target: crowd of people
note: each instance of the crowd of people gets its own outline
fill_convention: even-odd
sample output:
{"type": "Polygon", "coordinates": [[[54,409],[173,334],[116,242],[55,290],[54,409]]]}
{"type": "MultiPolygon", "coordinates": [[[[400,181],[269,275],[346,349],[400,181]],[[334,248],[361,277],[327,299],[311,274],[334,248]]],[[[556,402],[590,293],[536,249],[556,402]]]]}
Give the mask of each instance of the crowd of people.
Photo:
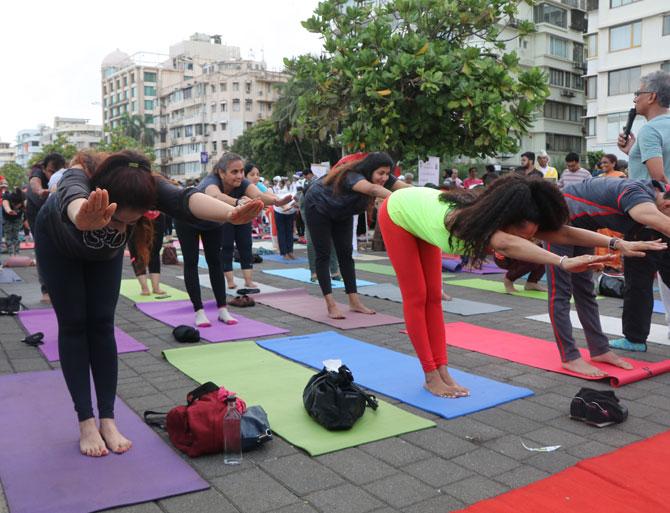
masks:
{"type": "MultiPolygon", "coordinates": [[[[174,225],[183,256],[185,286],[194,309],[194,326],[211,326],[203,308],[198,271],[201,245],[218,309],[217,321],[230,326],[238,321],[227,309],[226,288],[234,288],[233,255],[238,252],[245,288],[253,290],[252,239],[261,214],[274,224],[279,252],[287,261],[294,259],[294,234],[303,223],[312,280],[318,281],[328,315],[336,320],[352,314],[341,310],[332,294],[332,279],[342,278],[351,312],[374,315],[358,296],[353,255],[354,216],[370,211],[382,236],[401,291],[408,334],[425,374],[423,386],[438,397],[459,398],[471,393],[449,374],[444,322],[441,260],[443,252],[464,255],[475,267],[492,256],[506,268],[505,288],[513,293],[515,280],[530,272],[526,288],[542,290],[539,281],[546,268],[549,277],[548,309],[563,367],[584,376],[604,375],[592,362],[603,362],[628,370],[631,366],[612,350],[645,351],[652,311],[654,274],[657,270],[663,283],[670,283],[670,261],[665,240],[670,236],[670,112],[670,74],[659,72],[644,77],[635,98],[636,109],[648,121],[637,135],[619,137],[619,148],[629,156],[627,175],[613,154],[601,158],[599,178],[581,166],[577,153],[565,155],[566,166],[560,174],[545,152],[524,152],[520,168],[506,174],[492,164],[480,178],[474,166],[462,180],[457,170],[448,169],[443,184],[417,187],[411,172],[395,177],[396,162],[384,151],[346,155],[318,180],[309,170],[291,180],[277,176],[266,186],[258,166],[233,153],[225,153],[205,178],[183,188],[152,172],[151,163],[141,154],[127,150],[110,154],[79,152],[69,164],[59,154],[50,154],[31,170],[27,188],[2,192],[4,238],[9,252],[16,253],[18,236],[25,221],[33,235],[43,299],[52,303],[58,322],[60,364],[79,419],[81,452],[92,457],[128,451],[132,443],[117,430],[113,413],[118,369],[113,319],[120,288],[124,250],[127,245],[142,294],[161,294],[159,254],[165,233],[174,225]],[[591,273],[613,263],[614,251],[622,254],[625,280],[622,339],[610,340],[602,333],[591,273]],[[585,361],[575,347],[569,313],[572,297],[584,329],[591,361],[585,361]],[[99,424],[92,408],[90,374],[95,385],[99,424]],[[594,255],[593,248],[604,248],[604,254],[594,255]]],[[[670,302],[667,288],[662,288],[663,298],[670,302]]]]}

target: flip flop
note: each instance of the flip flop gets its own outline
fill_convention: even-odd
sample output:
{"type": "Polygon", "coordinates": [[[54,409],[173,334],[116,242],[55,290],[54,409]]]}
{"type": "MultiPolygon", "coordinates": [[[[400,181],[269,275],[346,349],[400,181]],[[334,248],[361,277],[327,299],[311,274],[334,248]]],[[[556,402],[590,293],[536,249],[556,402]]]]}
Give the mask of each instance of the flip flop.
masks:
{"type": "Polygon", "coordinates": [[[256,288],[244,288],[236,290],[238,295],[243,295],[256,294],[260,293],[260,289],[256,288]]]}
{"type": "Polygon", "coordinates": [[[21,341],[33,347],[36,347],[43,344],[44,333],[40,332],[35,333],[27,336],[21,341]]]}

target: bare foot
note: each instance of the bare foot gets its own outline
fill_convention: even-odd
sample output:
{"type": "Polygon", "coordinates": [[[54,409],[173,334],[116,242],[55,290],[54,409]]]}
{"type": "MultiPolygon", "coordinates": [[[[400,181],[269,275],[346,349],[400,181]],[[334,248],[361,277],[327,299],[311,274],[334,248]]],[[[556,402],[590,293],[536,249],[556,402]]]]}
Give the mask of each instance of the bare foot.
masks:
{"type": "Polygon", "coordinates": [[[113,419],[100,419],[100,434],[106,443],[107,447],[115,453],[120,454],[129,450],[132,446],[132,442],[124,437],[118,430],[116,425],[113,419]]]}
{"type": "Polygon", "coordinates": [[[424,388],[432,394],[444,398],[458,398],[463,397],[466,395],[456,387],[445,384],[435,370],[433,373],[426,373],[426,381],[424,384],[424,388]]]}
{"type": "Polygon", "coordinates": [[[237,288],[237,286],[234,282],[232,283],[227,284],[227,288],[232,290],[233,289],[237,288]]]}
{"type": "Polygon", "coordinates": [[[504,286],[506,294],[513,294],[517,291],[513,284],[513,282],[506,278],[504,278],[503,281],[504,286]]]}
{"type": "Polygon", "coordinates": [[[294,254],[292,253],[290,253],[287,255],[289,259],[295,260],[296,258],[294,254]]]}
{"type": "Polygon", "coordinates": [[[159,288],[158,289],[154,289],[153,292],[154,295],[165,295],[166,293],[166,292],[159,288]]]}
{"type": "Polygon", "coordinates": [[[91,418],[79,423],[80,431],[80,450],[83,455],[94,457],[106,456],[109,452],[93,418],[91,418]]]}
{"type": "Polygon", "coordinates": [[[144,296],[148,296],[152,294],[151,293],[147,288],[146,290],[142,290],[140,293],[140,295],[144,296]]]}
{"type": "Polygon", "coordinates": [[[594,361],[608,363],[615,366],[628,370],[633,370],[633,365],[628,362],[624,360],[611,350],[605,353],[597,356],[591,357],[591,360],[594,361]]]}
{"type": "Polygon", "coordinates": [[[580,357],[574,360],[562,363],[563,368],[579,374],[596,377],[603,377],[607,376],[607,373],[587,363],[584,359],[580,357]]]}
{"type": "Polygon", "coordinates": [[[258,288],[258,285],[255,283],[251,281],[249,282],[245,282],[245,287],[248,288],[258,288]]]}
{"type": "Polygon", "coordinates": [[[538,291],[545,292],[548,290],[537,282],[526,282],[524,289],[528,291],[538,291]]]}
{"type": "Polygon", "coordinates": [[[376,314],[376,311],[375,311],[364,306],[362,303],[358,302],[353,302],[355,303],[350,303],[350,309],[351,311],[370,315],[376,314]]]}
{"type": "Polygon", "coordinates": [[[461,396],[466,396],[470,395],[469,389],[468,389],[457,384],[449,372],[447,366],[440,366],[437,371],[439,376],[444,383],[449,386],[461,392],[461,396]]]}
{"type": "MultiPolygon", "coordinates": [[[[316,274],[312,274],[310,278],[311,283],[312,282],[316,282],[317,280],[317,276],[316,274]]],[[[670,335],[669,336],[670,338],[670,335]]]]}
{"type": "Polygon", "coordinates": [[[452,299],[452,297],[447,294],[443,291],[442,294],[442,301],[451,301],[452,299]]]}
{"type": "Polygon", "coordinates": [[[288,254],[284,254],[283,256],[282,254],[282,258],[285,260],[289,260],[291,259],[288,254]]]}
{"type": "Polygon", "coordinates": [[[328,314],[329,318],[336,319],[343,319],[347,318],[345,316],[336,304],[332,305],[327,305],[328,314]]]}

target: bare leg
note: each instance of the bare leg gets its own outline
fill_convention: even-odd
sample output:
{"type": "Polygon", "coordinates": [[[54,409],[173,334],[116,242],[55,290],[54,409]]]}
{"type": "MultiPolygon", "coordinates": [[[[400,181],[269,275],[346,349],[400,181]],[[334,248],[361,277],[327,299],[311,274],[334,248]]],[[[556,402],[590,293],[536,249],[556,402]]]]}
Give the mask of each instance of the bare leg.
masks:
{"type": "Polygon", "coordinates": [[[224,272],[227,283],[227,285],[226,285],[228,289],[233,289],[237,288],[237,286],[234,281],[234,275],[233,271],[227,271],[225,273],[224,272]]]}
{"type": "Polygon", "coordinates": [[[360,296],[356,293],[348,294],[350,309],[352,311],[370,315],[376,313],[375,311],[364,306],[360,300],[360,296]]]}
{"type": "Polygon", "coordinates": [[[253,270],[251,269],[243,269],[242,272],[244,278],[245,286],[245,287],[250,288],[257,288],[257,284],[253,282],[253,280],[252,276],[253,270]]]}
{"type": "Polygon", "coordinates": [[[345,315],[342,313],[334,299],[332,293],[324,296],[328,312],[328,316],[333,319],[345,319],[345,315]]]}
{"type": "Polygon", "coordinates": [[[507,278],[503,278],[503,282],[505,290],[506,293],[511,294],[517,292],[512,281],[507,278]]]}
{"type": "Polygon", "coordinates": [[[615,366],[628,370],[633,369],[633,365],[623,359],[612,351],[609,351],[600,355],[591,357],[591,360],[594,361],[608,363],[615,366]]]}
{"type": "Polygon", "coordinates": [[[579,374],[582,374],[587,376],[602,377],[607,376],[607,373],[593,366],[586,362],[583,358],[579,357],[577,359],[561,363],[563,368],[579,374]]]}
{"type": "Polygon", "coordinates": [[[131,441],[127,439],[119,432],[114,420],[109,418],[100,419],[100,434],[104,440],[109,449],[118,454],[124,453],[130,449],[132,445],[131,441]]]}
{"type": "Polygon", "coordinates": [[[151,294],[149,289],[148,286],[147,276],[148,275],[144,274],[143,275],[139,275],[137,276],[138,282],[139,282],[141,287],[141,290],[140,294],[144,296],[148,296],[151,294]]]}
{"type": "Polygon", "coordinates": [[[165,291],[161,290],[160,287],[160,273],[151,273],[150,276],[151,283],[152,285],[152,289],[154,294],[158,294],[160,295],[165,294],[165,291]]]}
{"type": "Polygon", "coordinates": [[[536,282],[526,282],[525,286],[524,287],[525,290],[534,291],[539,291],[546,292],[547,290],[545,287],[536,282]]]}
{"type": "Polygon", "coordinates": [[[452,299],[453,298],[446,293],[447,292],[442,291],[442,301],[451,301],[452,299]]]}
{"type": "Polygon", "coordinates": [[[80,433],[80,450],[83,455],[94,457],[106,456],[109,452],[93,417],[79,423],[80,433]]]}
{"type": "Polygon", "coordinates": [[[455,385],[449,385],[444,382],[438,370],[425,372],[425,379],[424,388],[434,395],[446,398],[458,398],[468,395],[467,391],[463,392],[464,389],[455,385]]]}

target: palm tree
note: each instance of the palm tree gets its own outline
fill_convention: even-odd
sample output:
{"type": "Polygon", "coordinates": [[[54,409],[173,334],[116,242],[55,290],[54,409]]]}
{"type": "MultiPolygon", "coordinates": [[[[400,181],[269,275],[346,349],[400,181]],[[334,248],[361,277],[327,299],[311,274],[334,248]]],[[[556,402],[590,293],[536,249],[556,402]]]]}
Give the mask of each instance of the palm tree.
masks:
{"type": "Polygon", "coordinates": [[[144,118],[139,115],[131,115],[125,112],[119,120],[124,135],[133,139],[145,146],[153,147],[156,133],[155,129],[148,127],[144,118]]]}

